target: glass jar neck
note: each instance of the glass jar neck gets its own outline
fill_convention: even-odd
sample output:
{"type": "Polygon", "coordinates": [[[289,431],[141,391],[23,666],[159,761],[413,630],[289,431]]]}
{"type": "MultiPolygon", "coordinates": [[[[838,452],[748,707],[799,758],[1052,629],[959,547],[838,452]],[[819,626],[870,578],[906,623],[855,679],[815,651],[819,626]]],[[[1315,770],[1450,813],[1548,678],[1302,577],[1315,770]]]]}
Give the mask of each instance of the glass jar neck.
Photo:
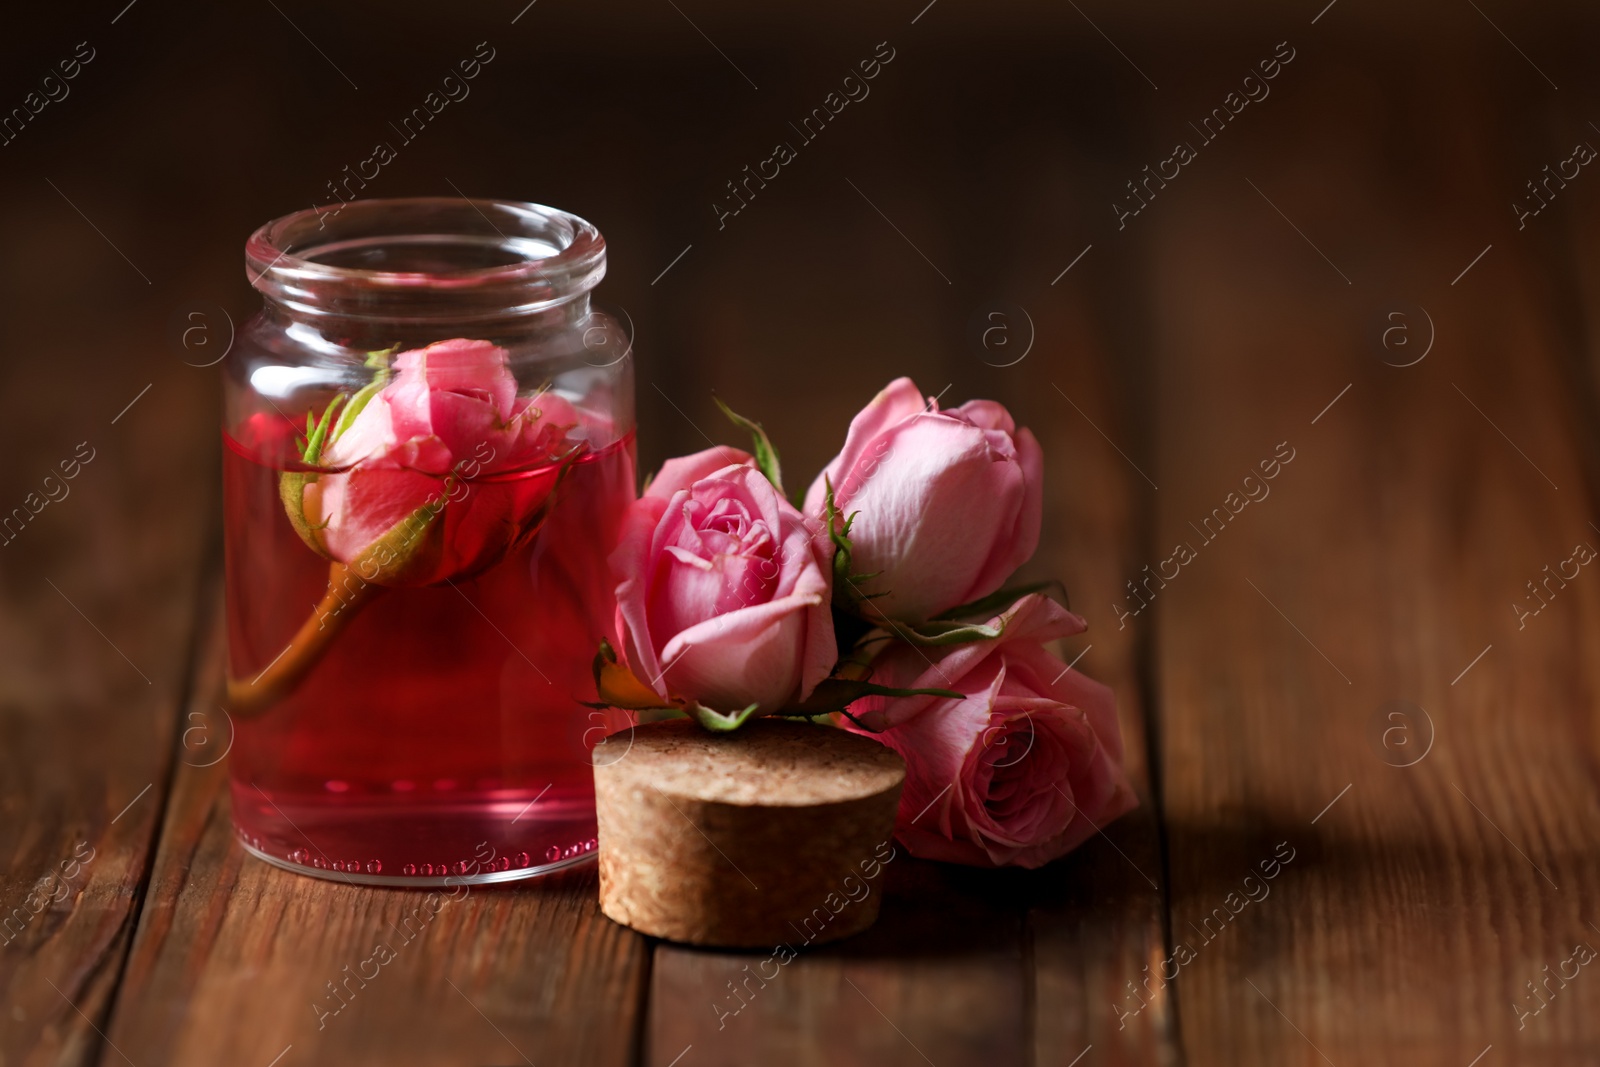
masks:
{"type": "Polygon", "coordinates": [[[263,295],[270,317],[324,335],[402,340],[415,336],[532,334],[569,328],[589,316],[589,293],[605,274],[605,241],[594,226],[576,216],[547,207],[510,201],[421,198],[354,201],[332,210],[311,209],[277,219],[253,233],[246,247],[247,272],[253,286],[263,295]]]}

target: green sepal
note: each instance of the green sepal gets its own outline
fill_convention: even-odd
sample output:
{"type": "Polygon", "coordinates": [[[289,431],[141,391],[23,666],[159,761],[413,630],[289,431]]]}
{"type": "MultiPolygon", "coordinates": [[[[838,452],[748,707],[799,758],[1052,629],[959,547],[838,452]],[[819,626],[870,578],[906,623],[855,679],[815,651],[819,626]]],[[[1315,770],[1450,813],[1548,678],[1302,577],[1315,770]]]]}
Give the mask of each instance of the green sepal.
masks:
{"type": "Polygon", "coordinates": [[[420,506],[363,549],[348,565],[350,570],[366,581],[383,586],[406,585],[409,574],[430,569],[434,563],[431,557],[442,549],[434,535],[436,524],[446,505],[451,484],[447,478],[446,487],[436,499],[420,506]]]}
{"type": "Polygon", "coordinates": [[[740,710],[729,713],[718,712],[695,703],[688,706],[684,709],[699,725],[708,731],[722,733],[734,731],[744,724],[758,708],[759,704],[753,703],[740,710]]]}
{"type": "Polygon", "coordinates": [[[849,535],[858,511],[841,518],[834,497],[831,480],[825,476],[824,521],[835,549],[832,562],[833,576],[833,600],[835,604],[853,611],[865,602],[887,595],[889,591],[866,593],[861,590],[861,583],[878,577],[883,571],[857,572],[853,569],[853,543],[849,535]]]}
{"type": "MultiPolygon", "coordinates": [[[[346,565],[365,582],[383,586],[407,585],[407,575],[427,568],[440,547],[432,536],[436,522],[446,506],[455,476],[452,472],[438,497],[420,506],[363,549],[358,556],[346,565]]],[[[289,471],[280,476],[280,496],[290,523],[305,544],[320,555],[332,559],[316,533],[327,524],[311,525],[304,514],[304,497],[307,486],[317,481],[319,473],[289,471]]],[[[312,433],[305,454],[314,462],[333,409],[331,404],[328,412],[312,433]]]]}
{"type": "Polygon", "coordinates": [[[315,465],[320,462],[323,445],[331,442],[328,437],[329,429],[333,421],[333,415],[345,398],[342,393],[333,398],[320,419],[314,419],[312,413],[308,412],[307,431],[307,442],[301,457],[304,462],[315,465]]]}
{"type": "MultiPolygon", "coordinates": [[[[305,544],[320,555],[328,556],[315,532],[322,527],[312,526],[307,520],[304,509],[304,496],[307,485],[317,482],[318,473],[314,471],[286,471],[279,478],[279,495],[290,523],[305,544]]],[[[311,466],[320,463],[323,446],[328,443],[329,430],[334,421],[334,414],[345,397],[341,394],[334,397],[319,420],[312,411],[307,414],[306,442],[301,451],[301,460],[311,466]]]]}
{"type": "Polygon", "coordinates": [[[876,629],[873,623],[835,603],[830,605],[837,656],[835,661],[841,663],[850,658],[857,646],[858,642],[876,629]]]}
{"type": "Polygon", "coordinates": [[[786,495],[783,488],[780,461],[777,451],[761,424],[748,419],[736,413],[718,397],[713,394],[713,399],[725,416],[737,426],[751,433],[753,444],[753,453],[758,467],[780,495],[786,495]]]}
{"type": "Polygon", "coordinates": [[[830,539],[835,549],[832,561],[834,601],[849,606],[864,598],[856,588],[855,581],[871,576],[853,574],[853,546],[848,534],[854,519],[854,514],[840,521],[831,480],[825,474],[824,519],[830,539]]]}
{"type": "Polygon", "coordinates": [[[1003,588],[987,596],[951,609],[934,616],[934,621],[957,620],[981,615],[989,618],[1000,613],[1025,596],[1048,589],[1057,584],[1053,581],[1044,581],[1003,588]]]}
{"type": "Polygon", "coordinates": [[[374,396],[384,388],[390,376],[388,358],[401,346],[397,344],[388,349],[369,353],[364,365],[376,368],[375,377],[353,395],[334,426],[328,443],[332,443],[352,424],[374,396]]]}
{"type": "Polygon", "coordinates": [[[614,649],[606,639],[602,638],[591,664],[597,695],[601,702],[592,706],[603,708],[618,708],[628,710],[653,710],[662,708],[662,697],[639,680],[621,663],[614,649]]]}
{"type": "Polygon", "coordinates": [[[303,542],[317,554],[330,558],[316,535],[316,529],[306,519],[304,511],[304,497],[306,486],[317,479],[317,474],[287,470],[279,478],[279,495],[291,525],[303,542]]]}

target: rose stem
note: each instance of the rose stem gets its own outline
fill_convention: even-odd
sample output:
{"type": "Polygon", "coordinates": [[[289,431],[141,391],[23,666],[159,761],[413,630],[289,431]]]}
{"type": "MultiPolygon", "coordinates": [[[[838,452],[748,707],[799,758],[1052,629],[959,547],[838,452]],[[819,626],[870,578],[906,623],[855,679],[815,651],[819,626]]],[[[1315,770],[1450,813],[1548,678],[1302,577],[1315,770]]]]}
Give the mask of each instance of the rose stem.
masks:
{"type": "Polygon", "coordinates": [[[233,713],[252,718],[266,711],[294,690],[325,654],[336,636],[363,605],[383,587],[364,580],[343,563],[335,562],[330,565],[328,587],[322,599],[283,651],[254,680],[246,681],[229,677],[227,684],[227,701],[233,713]]]}

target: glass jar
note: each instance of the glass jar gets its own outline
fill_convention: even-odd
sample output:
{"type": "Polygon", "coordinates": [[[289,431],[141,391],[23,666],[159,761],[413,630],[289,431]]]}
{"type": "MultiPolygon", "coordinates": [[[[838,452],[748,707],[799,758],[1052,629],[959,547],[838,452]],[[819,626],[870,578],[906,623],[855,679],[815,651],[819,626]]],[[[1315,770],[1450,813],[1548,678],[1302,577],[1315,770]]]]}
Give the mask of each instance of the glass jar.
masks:
{"type": "Polygon", "coordinates": [[[605,274],[605,241],[591,224],[564,212],[526,203],[434,198],[362,201],[285,216],[254,232],[246,246],[247,271],[265,306],[240,332],[225,378],[223,460],[233,821],[246,848],[271,863],[313,875],[370,883],[425,885],[524,878],[591,857],[596,833],[589,748],[618,724],[583,704],[596,699],[590,665],[602,638],[613,641],[614,587],[606,562],[635,489],[632,364],[628,339],[616,321],[590,307],[590,291],[605,274]]]}

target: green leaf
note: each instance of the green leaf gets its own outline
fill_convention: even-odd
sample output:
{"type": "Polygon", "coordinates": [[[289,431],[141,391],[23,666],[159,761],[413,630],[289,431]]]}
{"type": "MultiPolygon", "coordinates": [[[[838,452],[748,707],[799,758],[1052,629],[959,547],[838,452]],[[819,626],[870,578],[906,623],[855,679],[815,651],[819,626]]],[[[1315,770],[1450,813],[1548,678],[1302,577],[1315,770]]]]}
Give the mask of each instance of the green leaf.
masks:
{"type": "Polygon", "coordinates": [[[983,598],[956,607],[935,616],[935,621],[960,619],[981,615],[991,618],[1025,596],[1048,589],[1058,584],[1052,580],[1003,588],[983,598]]]}
{"type": "Polygon", "coordinates": [[[740,710],[729,713],[723,713],[702,706],[696,703],[685,709],[692,718],[708,731],[717,732],[730,732],[739,728],[755,712],[759,705],[754,703],[740,710]]]}
{"type": "Polygon", "coordinates": [[[782,482],[781,469],[778,453],[761,424],[748,419],[736,413],[718,397],[713,394],[713,399],[722,412],[737,426],[751,433],[753,444],[753,453],[758,467],[781,495],[785,495],[782,482]]]}
{"type": "Polygon", "coordinates": [[[775,716],[798,719],[802,718],[816,725],[818,719],[834,713],[842,715],[861,730],[870,733],[879,733],[883,731],[873,729],[846,708],[840,708],[833,712],[812,712],[797,708],[780,710],[773,713],[775,716]]]}
{"type": "Polygon", "coordinates": [[[940,688],[898,688],[879,685],[869,682],[858,682],[850,684],[866,687],[861,695],[877,695],[897,697],[905,697],[926,695],[937,696],[960,700],[966,698],[966,694],[952,690],[940,688]]]}
{"type": "Polygon", "coordinates": [[[874,695],[894,697],[939,696],[954,699],[964,699],[965,694],[952,690],[935,688],[898,688],[883,686],[864,680],[829,678],[818,684],[806,701],[781,709],[777,714],[788,716],[811,717],[839,712],[848,716],[847,707],[863,697],[874,695]]]}
{"type": "Polygon", "coordinates": [[[896,634],[913,644],[928,646],[944,646],[998,638],[1004,633],[1004,624],[993,626],[982,624],[953,623],[933,621],[912,626],[904,624],[896,625],[896,634]]]}

